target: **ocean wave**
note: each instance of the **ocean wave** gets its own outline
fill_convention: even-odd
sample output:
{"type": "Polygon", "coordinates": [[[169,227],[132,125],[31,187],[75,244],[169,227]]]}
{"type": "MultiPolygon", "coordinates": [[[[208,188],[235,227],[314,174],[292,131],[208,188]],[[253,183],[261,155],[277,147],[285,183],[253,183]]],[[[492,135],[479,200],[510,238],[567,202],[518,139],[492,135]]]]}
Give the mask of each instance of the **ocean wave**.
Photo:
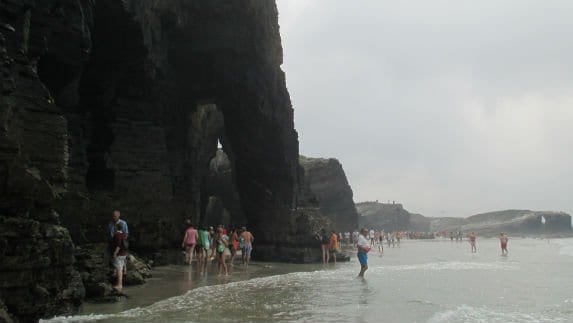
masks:
{"type": "Polygon", "coordinates": [[[556,317],[554,314],[550,315],[547,313],[533,313],[511,312],[507,311],[501,312],[495,311],[490,308],[484,307],[474,307],[466,305],[461,305],[454,309],[435,313],[428,321],[428,323],[455,322],[490,322],[494,323],[499,322],[517,322],[567,322],[569,319],[562,317],[556,317]]]}
{"type": "MultiPolygon", "coordinates": [[[[307,286],[309,279],[319,275],[323,278],[336,279],[337,275],[336,271],[315,271],[311,272],[296,272],[285,274],[262,277],[253,279],[199,287],[188,291],[184,294],[165,299],[145,307],[138,307],[114,314],[94,314],[71,316],[62,316],[41,320],[40,323],[80,323],[87,322],[129,320],[134,319],[139,322],[150,322],[161,321],[162,314],[177,312],[197,313],[211,310],[213,306],[220,306],[221,298],[228,299],[243,299],[245,291],[253,292],[279,289],[287,286],[294,293],[303,291],[307,286]]],[[[227,310],[231,310],[233,306],[237,305],[237,310],[241,310],[243,306],[250,307],[261,306],[269,311],[274,308],[277,312],[281,312],[281,306],[275,305],[282,303],[280,299],[269,299],[267,304],[250,304],[246,302],[226,303],[227,310]]]]}
{"type": "Polygon", "coordinates": [[[456,271],[467,270],[512,270],[517,268],[509,263],[490,263],[470,262],[454,261],[452,262],[436,262],[407,265],[381,266],[373,268],[376,271],[409,271],[416,270],[433,271],[452,270],[456,271]]]}

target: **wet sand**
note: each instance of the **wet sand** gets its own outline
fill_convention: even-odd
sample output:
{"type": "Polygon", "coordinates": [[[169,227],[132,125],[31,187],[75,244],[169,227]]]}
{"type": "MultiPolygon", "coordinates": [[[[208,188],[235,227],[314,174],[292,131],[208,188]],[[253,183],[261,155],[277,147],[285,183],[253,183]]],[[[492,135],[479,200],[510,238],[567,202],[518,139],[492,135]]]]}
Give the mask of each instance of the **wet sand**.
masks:
{"type": "Polygon", "coordinates": [[[146,284],[135,286],[126,286],[122,291],[129,297],[121,297],[118,302],[110,303],[96,303],[87,301],[83,304],[80,315],[99,314],[112,314],[139,307],[145,307],[164,299],[185,294],[189,290],[205,286],[223,284],[267,276],[284,274],[299,271],[313,271],[323,268],[320,264],[296,264],[253,262],[247,267],[237,263],[233,269],[228,263],[229,276],[219,276],[216,263],[208,264],[206,272],[200,272],[195,265],[177,265],[157,267],[152,270],[152,277],[147,280],[146,284]]]}

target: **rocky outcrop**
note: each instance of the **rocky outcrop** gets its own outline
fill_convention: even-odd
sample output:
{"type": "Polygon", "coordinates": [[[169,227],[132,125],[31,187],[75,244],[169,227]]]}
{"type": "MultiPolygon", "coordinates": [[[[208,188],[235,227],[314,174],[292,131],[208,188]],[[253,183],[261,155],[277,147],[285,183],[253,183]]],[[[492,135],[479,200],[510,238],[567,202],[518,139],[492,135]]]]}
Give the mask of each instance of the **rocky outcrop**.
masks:
{"type": "MultiPolygon", "coordinates": [[[[112,290],[112,283],[115,279],[113,276],[113,269],[108,265],[111,261],[107,244],[103,243],[97,244],[85,244],[77,247],[74,254],[76,259],[76,267],[79,272],[82,279],[85,290],[86,297],[96,301],[106,301],[115,300],[119,296],[112,290]]],[[[123,280],[123,284],[127,286],[143,284],[147,278],[151,277],[150,269],[150,265],[138,258],[133,253],[129,253],[126,259],[126,274],[123,280]]]]}
{"type": "Polygon", "coordinates": [[[410,222],[411,214],[403,208],[402,204],[370,202],[356,203],[356,209],[360,215],[359,220],[361,227],[373,228],[386,231],[403,230],[409,230],[411,225],[410,222]]]}
{"type": "Polygon", "coordinates": [[[372,202],[363,202],[356,205],[360,218],[361,226],[369,227],[387,230],[402,230],[420,232],[468,232],[473,231],[483,236],[497,236],[501,232],[506,232],[511,234],[532,235],[571,235],[571,215],[561,212],[518,210],[510,210],[485,213],[464,218],[444,217],[425,217],[419,214],[412,214],[405,210],[401,204],[396,204],[372,202]],[[546,223],[541,223],[543,218],[546,223]]]}
{"type": "Polygon", "coordinates": [[[317,200],[321,213],[331,220],[332,228],[339,232],[350,231],[355,231],[358,227],[358,214],[355,207],[353,199],[353,192],[348,182],[344,171],[339,161],[335,159],[310,158],[301,156],[299,160],[301,165],[304,169],[304,179],[317,200]]]}
{"type": "MultiPolygon", "coordinates": [[[[130,228],[130,248],[145,255],[176,247],[180,241],[185,217],[201,223],[212,196],[208,184],[210,161],[216,156],[218,139],[229,161],[232,185],[240,204],[230,203],[230,210],[239,205],[242,212],[230,212],[231,222],[239,215],[256,235],[258,248],[252,256],[277,260],[279,247],[289,249],[293,259],[304,259],[295,251],[310,243],[312,215],[299,208],[298,140],[293,121],[293,113],[282,70],[282,53],[275,2],[253,0],[230,2],[187,0],[97,0],[13,0],[0,2],[0,179],[0,243],[5,247],[0,272],[0,289],[2,300],[9,312],[26,322],[47,315],[69,313],[83,296],[79,275],[74,269],[73,243],[81,246],[102,241],[111,210],[120,209],[130,228]]],[[[220,197],[228,208],[226,195],[220,197]]]]}
{"type": "Polygon", "coordinates": [[[506,210],[479,214],[463,219],[459,222],[445,221],[432,221],[432,227],[434,231],[455,231],[460,230],[465,232],[472,231],[485,236],[497,236],[501,232],[507,232],[512,234],[531,235],[569,235],[572,233],[571,228],[571,216],[563,212],[535,211],[525,210],[506,210]]]}

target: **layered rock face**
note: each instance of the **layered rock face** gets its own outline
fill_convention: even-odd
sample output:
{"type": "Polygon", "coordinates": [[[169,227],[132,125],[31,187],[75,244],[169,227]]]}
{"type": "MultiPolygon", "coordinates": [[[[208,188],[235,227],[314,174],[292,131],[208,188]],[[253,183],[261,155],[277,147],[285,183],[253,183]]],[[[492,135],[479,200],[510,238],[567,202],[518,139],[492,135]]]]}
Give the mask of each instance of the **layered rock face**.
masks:
{"type": "Polygon", "coordinates": [[[571,215],[561,212],[536,211],[524,210],[511,210],[491,212],[472,216],[465,218],[443,217],[425,217],[419,214],[412,214],[405,210],[401,204],[393,204],[373,202],[363,202],[356,205],[360,218],[360,225],[387,230],[403,230],[421,232],[455,232],[459,231],[468,232],[473,231],[484,236],[497,236],[501,232],[507,232],[511,234],[536,235],[568,235],[572,234],[571,225],[571,215]],[[545,218],[545,224],[541,221],[545,218]]]}
{"type": "Polygon", "coordinates": [[[323,215],[330,219],[332,227],[338,232],[353,231],[358,228],[358,214],[355,207],[353,199],[353,193],[341,164],[338,160],[332,158],[328,159],[301,157],[299,162],[304,169],[304,176],[306,183],[316,198],[321,211],[323,215]]]}
{"type": "MultiPolygon", "coordinates": [[[[184,218],[190,217],[196,222],[202,222],[212,196],[226,195],[209,186],[210,164],[217,151],[217,139],[221,142],[232,174],[224,179],[231,181],[240,203],[230,202],[229,218],[244,220],[257,238],[257,244],[271,251],[280,244],[298,246],[312,230],[300,226],[310,216],[298,213],[298,142],[293,123],[293,112],[281,68],[282,52],[274,1],[114,0],[12,0],[0,2],[0,125],[0,242],[3,254],[0,270],[0,293],[7,310],[24,321],[47,315],[68,312],[81,298],[83,292],[73,265],[73,244],[87,245],[105,240],[105,227],[113,209],[119,209],[130,226],[130,248],[146,254],[179,245],[184,218]],[[233,211],[237,204],[242,212],[233,211]]],[[[277,252],[260,252],[260,258],[276,259],[277,252]]]]}
{"type": "Polygon", "coordinates": [[[466,231],[474,231],[482,235],[489,236],[497,236],[501,232],[506,232],[514,234],[532,235],[557,234],[571,235],[571,216],[563,212],[536,211],[524,210],[506,210],[475,215],[458,221],[432,221],[432,228],[436,231],[455,231],[459,230],[466,231]]]}
{"type": "Polygon", "coordinates": [[[410,220],[411,216],[410,213],[403,208],[402,204],[387,203],[369,202],[356,203],[356,208],[360,216],[360,226],[370,228],[382,229],[387,232],[397,230],[410,230],[410,220]]]}

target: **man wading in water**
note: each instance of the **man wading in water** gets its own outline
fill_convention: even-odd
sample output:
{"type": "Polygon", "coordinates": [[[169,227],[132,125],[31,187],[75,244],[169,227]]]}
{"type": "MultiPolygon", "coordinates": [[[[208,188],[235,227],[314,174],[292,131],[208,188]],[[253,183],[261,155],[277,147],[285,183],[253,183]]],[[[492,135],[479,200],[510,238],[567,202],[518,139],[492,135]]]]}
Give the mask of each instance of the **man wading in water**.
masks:
{"type": "Polygon", "coordinates": [[[368,230],[369,229],[363,228],[360,233],[359,237],[358,238],[357,248],[358,250],[357,254],[361,267],[360,273],[359,273],[358,277],[364,277],[364,273],[368,268],[368,263],[367,265],[368,258],[367,253],[370,251],[371,247],[367,240],[368,230]]]}
{"type": "Polygon", "coordinates": [[[254,238],[252,234],[245,228],[247,227],[243,227],[242,230],[243,231],[240,236],[240,241],[241,239],[243,244],[242,249],[242,256],[243,264],[247,266],[249,265],[251,257],[251,253],[253,248],[253,244],[254,238]]]}

